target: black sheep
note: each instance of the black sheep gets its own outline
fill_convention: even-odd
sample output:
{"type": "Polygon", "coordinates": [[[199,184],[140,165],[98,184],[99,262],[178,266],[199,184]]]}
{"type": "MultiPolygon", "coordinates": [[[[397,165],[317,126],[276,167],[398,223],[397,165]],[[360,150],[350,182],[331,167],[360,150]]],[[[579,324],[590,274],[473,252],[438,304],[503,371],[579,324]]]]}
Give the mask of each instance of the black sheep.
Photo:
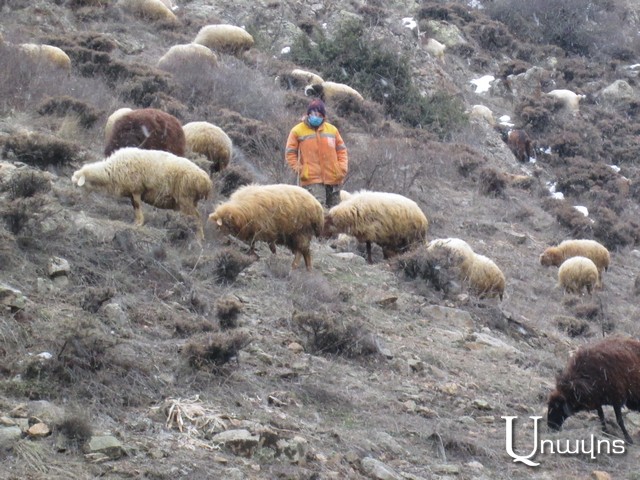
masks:
{"type": "Polygon", "coordinates": [[[619,425],[628,444],[633,442],[625,427],[620,409],[624,406],[632,410],[640,411],[640,341],[629,338],[614,337],[603,340],[595,344],[581,348],[570,359],[563,373],[557,377],[556,388],[550,395],[548,402],[548,427],[558,431],[566,418],[577,412],[596,409],[605,432],[606,427],[602,405],[612,405],[619,425]]]}

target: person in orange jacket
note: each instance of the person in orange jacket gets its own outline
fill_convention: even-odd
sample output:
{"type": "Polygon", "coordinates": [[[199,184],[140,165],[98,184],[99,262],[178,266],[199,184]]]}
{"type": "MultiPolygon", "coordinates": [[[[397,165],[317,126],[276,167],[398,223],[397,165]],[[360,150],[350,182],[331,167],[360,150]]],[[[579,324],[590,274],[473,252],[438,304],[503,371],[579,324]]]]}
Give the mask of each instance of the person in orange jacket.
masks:
{"type": "Polygon", "coordinates": [[[286,161],[289,165],[298,175],[300,185],[314,195],[319,202],[329,209],[340,202],[340,191],[348,171],[348,153],[344,142],[337,128],[326,121],[326,112],[324,103],[316,98],[308,105],[307,114],[301,122],[292,128],[288,137],[285,154],[286,161]]]}

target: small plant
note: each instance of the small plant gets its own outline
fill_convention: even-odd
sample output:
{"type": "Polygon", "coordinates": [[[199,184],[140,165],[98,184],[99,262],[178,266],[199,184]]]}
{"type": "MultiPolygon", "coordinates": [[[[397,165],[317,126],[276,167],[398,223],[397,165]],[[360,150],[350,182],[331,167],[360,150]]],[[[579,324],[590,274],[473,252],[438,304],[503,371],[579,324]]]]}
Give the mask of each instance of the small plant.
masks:
{"type": "Polygon", "coordinates": [[[237,319],[243,308],[243,304],[236,296],[226,296],[218,300],[216,304],[216,313],[222,330],[235,328],[238,326],[237,319]]]}
{"type": "Polygon", "coordinates": [[[84,128],[91,128],[99,118],[101,113],[94,107],[84,102],[68,96],[59,96],[55,97],[51,97],[43,101],[37,109],[38,113],[42,115],[54,115],[58,116],[77,115],[79,122],[84,128]]]}
{"type": "Polygon", "coordinates": [[[33,170],[19,170],[12,175],[10,179],[2,188],[8,192],[9,199],[14,200],[20,198],[32,197],[39,193],[45,193],[51,191],[51,183],[44,172],[33,170]]]}
{"type": "Polygon", "coordinates": [[[12,155],[18,160],[32,166],[44,169],[50,166],[59,166],[69,164],[80,160],[80,156],[78,152],[80,149],[78,145],[60,139],[53,136],[37,133],[21,133],[12,135],[6,139],[4,146],[3,152],[5,156],[12,155]]]}
{"type": "Polygon", "coordinates": [[[240,332],[236,331],[229,333],[213,333],[207,341],[194,341],[186,345],[183,351],[183,355],[187,358],[191,367],[198,369],[209,367],[210,368],[216,369],[224,365],[237,356],[240,350],[250,344],[252,340],[246,332],[240,332]]]}
{"type": "Polygon", "coordinates": [[[233,283],[236,279],[238,275],[254,261],[253,258],[232,248],[225,248],[220,250],[213,260],[213,273],[216,280],[220,283],[233,283]]]}
{"type": "Polygon", "coordinates": [[[69,442],[77,445],[81,445],[87,442],[93,434],[93,430],[89,420],[81,413],[76,412],[73,415],[67,416],[57,425],[57,431],[64,435],[69,442]]]}

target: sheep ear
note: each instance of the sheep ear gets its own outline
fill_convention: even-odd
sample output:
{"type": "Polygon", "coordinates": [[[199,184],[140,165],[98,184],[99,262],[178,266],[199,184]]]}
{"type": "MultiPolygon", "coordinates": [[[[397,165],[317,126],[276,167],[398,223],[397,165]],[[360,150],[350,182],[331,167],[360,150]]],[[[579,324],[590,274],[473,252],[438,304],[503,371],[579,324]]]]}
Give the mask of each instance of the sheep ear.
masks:
{"type": "Polygon", "coordinates": [[[78,187],[79,186],[83,186],[84,185],[86,180],[84,175],[83,175],[81,176],[80,176],[77,182],[78,187]]]}

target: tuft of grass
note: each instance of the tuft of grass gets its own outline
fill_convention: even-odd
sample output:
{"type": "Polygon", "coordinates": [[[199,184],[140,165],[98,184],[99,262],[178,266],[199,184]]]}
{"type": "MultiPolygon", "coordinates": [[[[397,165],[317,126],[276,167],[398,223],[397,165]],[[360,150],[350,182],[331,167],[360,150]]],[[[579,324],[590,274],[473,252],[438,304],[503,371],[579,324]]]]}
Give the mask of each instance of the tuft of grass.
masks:
{"type": "Polygon", "coordinates": [[[206,341],[193,341],[187,344],[182,351],[183,355],[187,358],[190,366],[196,369],[210,368],[215,370],[237,357],[240,350],[250,344],[252,340],[249,335],[245,332],[234,331],[229,333],[222,332],[212,334],[206,341]]]}
{"type": "Polygon", "coordinates": [[[3,190],[6,190],[10,199],[13,200],[20,198],[25,198],[32,197],[40,193],[48,193],[51,189],[51,182],[45,173],[35,170],[17,170],[11,177],[7,183],[3,185],[3,190]]]}
{"type": "Polygon", "coordinates": [[[234,282],[239,274],[253,262],[253,258],[232,248],[222,248],[217,254],[213,260],[213,275],[217,282],[224,284],[229,284],[234,282]]]}
{"type": "Polygon", "coordinates": [[[42,115],[54,115],[62,117],[70,115],[74,115],[78,117],[79,124],[85,128],[91,128],[100,117],[102,113],[99,110],[83,101],[65,95],[63,96],[50,97],[44,100],[37,108],[37,112],[42,115]]]}
{"type": "Polygon", "coordinates": [[[44,169],[50,166],[61,166],[80,161],[81,157],[79,153],[80,149],[78,145],[49,135],[34,132],[32,133],[20,133],[9,136],[5,141],[3,152],[4,156],[12,156],[17,160],[32,166],[44,169]]]}
{"type": "Polygon", "coordinates": [[[226,296],[219,299],[216,303],[216,314],[222,329],[227,329],[236,328],[238,325],[237,321],[239,315],[242,311],[243,307],[243,303],[235,296],[226,296]]]}

